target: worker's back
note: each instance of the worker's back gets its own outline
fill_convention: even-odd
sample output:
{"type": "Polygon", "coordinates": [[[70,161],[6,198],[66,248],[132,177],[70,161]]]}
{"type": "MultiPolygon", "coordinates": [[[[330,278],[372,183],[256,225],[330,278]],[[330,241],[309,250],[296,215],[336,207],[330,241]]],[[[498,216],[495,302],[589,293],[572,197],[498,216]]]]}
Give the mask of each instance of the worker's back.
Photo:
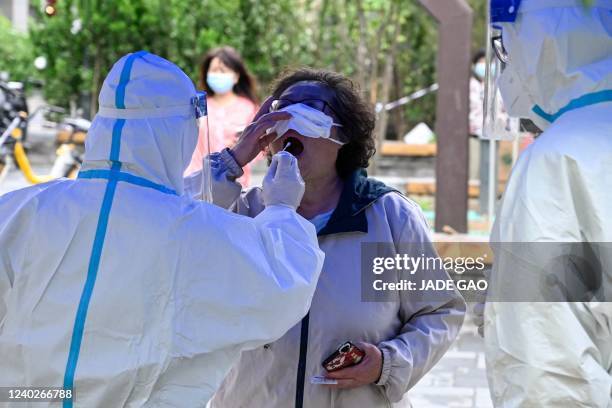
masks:
{"type": "MultiPolygon", "coordinates": [[[[149,188],[119,183],[112,204],[104,240],[99,255],[92,254],[106,184],[106,180],[79,180],[57,182],[16,192],[2,200],[1,213],[6,215],[18,208],[7,228],[12,240],[2,261],[8,260],[13,289],[6,301],[6,313],[0,334],[0,350],[3,360],[0,381],[2,385],[52,386],[63,387],[74,325],[83,327],[82,341],[77,361],[79,387],[85,402],[96,389],[116,401],[121,389],[113,389],[113,382],[123,388],[126,382],[142,385],[137,395],[124,394],[123,400],[145,401],[170,356],[168,352],[176,353],[176,317],[182,300],[189,298],[183,280],[190,278],[184,272],[195,272],[192,265],[181,265],[181,251],[190,251],[185,238],[193,226],[186,217],[181,224],[175,218],[185,200],[149,188]],[[85,291],[86,282],[94,257],[100,260],[94,283],[85,291]],[[87,300],[84,292],[89,292],[89,302],[86,313],[77,314],[79,303],[87,300]]],[[[193,205],[193,212],[202,215],[198,237],[215,237],[206,230],[205,211],[198,211],[199,205],[193,205]]],[[[194,251],[207,252],[210,242],[191,243],[194,251]]],[[[214,274],[214,268],[202,263],[202,273],[214,274]]],[[[210,265],[215,265],[215,250],[209,253],[210,265]]],[[[100,406],[113,406],[103,403],[104,399],[96,398],[100,406]]],[[[193,262],[193,255],[183,257],[193,262]]]]}

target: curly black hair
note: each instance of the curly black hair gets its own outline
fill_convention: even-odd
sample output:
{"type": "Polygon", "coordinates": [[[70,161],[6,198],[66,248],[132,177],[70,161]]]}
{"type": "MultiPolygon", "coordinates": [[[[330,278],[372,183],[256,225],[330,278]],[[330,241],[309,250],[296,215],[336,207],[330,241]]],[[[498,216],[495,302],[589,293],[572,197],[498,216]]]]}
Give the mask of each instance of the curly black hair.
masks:
{"type": "Polygon", "coordinates": [[[272,98],[279,98],[284,91],[296,83],[306,81],[314,81],[322,83],[334,91],[336,100],[334,106],[334,112],[337,116],[338,121],[342,124],[341,132],[348,139],[348,143],[340,148],[336,162],[336,169],[340,178],[346,178],[359,168],[368,168],[369,160],[376,152],[376,145],[374,136],[375,120],[375,115],[371,106],[361,97],[357,86],[353,81],[341,74],[332,71],[307,68],[300,68],[295,70],[288,71],[281,75],[274,83],[272,87],[272,98]]]}

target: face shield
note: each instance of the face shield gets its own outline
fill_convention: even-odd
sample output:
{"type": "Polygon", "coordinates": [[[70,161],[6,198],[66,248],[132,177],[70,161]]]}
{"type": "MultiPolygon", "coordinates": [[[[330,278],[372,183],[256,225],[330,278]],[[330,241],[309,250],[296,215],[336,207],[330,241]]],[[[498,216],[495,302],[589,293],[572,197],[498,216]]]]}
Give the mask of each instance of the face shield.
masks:
{"type": "MultiPolygon", "coordinates": [[[[487,38],[489,39],[486,50],[486,57],[487,61],[485,75],[484,108],[483,138],[491,140],[514,140],[518,134],[517,130],[519,123],[520,117],[510,116],[513,112],[507,111],[501,96],[500,89],[500,85],[503,79],[502,75],[507,67],[511,62],[508,54],[503,44],[502,29],[498,26],[489,25],[487,38]]],[[[519,93],[523,90],[515,83],[514,91],[519,93]]]]}
{"type": "Polygon", "coordinates": [[[199,134],[202,139],[202,145],[204,148],[204,155],[202,171],[202,200],[209,203],[213,203],[212,190],[212,182],[210,158],[210,153],[211,153],[208,123],[207,110],[207,93],[199,90],[196,95],[192,99],[192,105],[194,105],[196,119],[199,129],[199,134]]]}
{"type": "MultiPolygon", "coordinates": [[[[489,19],[490,23],[487,28],[486,66],[485,77],[483,138],[495,140],[514,140],[518,133],[519,117],[506,110],[500,92],[500,85],[504,78],[503,73],[512,62],[503,42],[502,21],[513,21],[517,13],[520,0],[496,1],[492,0],[489,9],[489,19]]],[[[515,92],[523,92],[518,83],[512,85],[515,92]]]]}

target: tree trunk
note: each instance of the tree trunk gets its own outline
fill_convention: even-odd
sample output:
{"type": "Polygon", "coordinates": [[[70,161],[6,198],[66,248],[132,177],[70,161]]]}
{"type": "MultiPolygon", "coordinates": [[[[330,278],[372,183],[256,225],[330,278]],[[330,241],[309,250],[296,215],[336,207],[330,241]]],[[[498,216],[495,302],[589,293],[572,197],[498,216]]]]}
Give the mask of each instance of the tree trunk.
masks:
{"type": "MultiPolygon", "coordinates": [[[[399,106],[390,112],[397,140],[402,140],[404,135],[407,133],[408,127],[406,122],[404,106],[399,106]]],[[[398,99],[404,96],[403,93],[403,79],[397,66],[395,63],[394,68],[394,86],[395,92],[392,92],[393,100],[398,99]]]]}
{"type": "MultiPolygon", "coordinates": [[[[356,58],[354,51],[353,42],[350,37],[349,27],[348,16],[349,5],[345,3],[340,3],[342,7],[336,8],[338,20],[338,31],[342,44],[342,52],[337,54],[342,55],[342,60],[336,59],[337,62],[342,66],[346,66],[348,61],[349,62],[356,58]]],[[[359,52],[359,49],[356,51],[359,52]]]]}
{"type": "Polygon", "coordinates": [[[317,43],[319,46],[315,48],[315,60],[320,61],[323,54],[327,54],[323,52],[323,46],[324,42],[323,39],[324,27],[327,27],[326,20],[327,15],[329,7],[329,3],[328,0],[322,0],[320,8],[318,12],[319,21],[318,22],[318,28],[314,36],[317,38],[317,43]]]}
{"type": "MultiPolygon", "coordinates": [[[[392,17],[393,27],[390,50],[387,56],[383,73],[380,102],[383,106],[383,109],[379,112],[376,124],[375,132],[377,152],[380,148],[385,138],[388,121],[388,114],[384,107],[385,104],[389,102],[389,97],[391,85],[393,81],[393,71],[397,49],[397,39],[399,32],[400,22],[399,13],[400,15],[400,10],[394,7],[395,11],[392,17]]],[[[374,159],[373,168],[373,172],[376,173],[376,159],[374,159]]]]}
{"type": "Polygon", "coordinates": [[[386,12],[386,16],[382,18],[382,22],[376,33],[374,40],[374,46],[371,53],[372,63],[370,73],[370,101],[374,106],[378,100],[378,76],[379,54],[386,28],[391,20],[395,10],[396,3],[392,2],[386,12]]]}
{"type": "Polygon", "coordinates": [[[357,67],[356,79],[359,86],[362,91],[365,91],[366,87],[366,68],[367,44],[367,23],[362,0],[356,0],[357,15],[359,23],[359,41],[357,51],[356,63],[357,67]]]}
{"type": "Polygon", "coordinates": [[[101,87],[101,77],[102,57],[100,52],[100,48],[98,44],[96,44],[96,49],[94,59],[93,71],[92,84],[91,94],[90,113],[90,118],[94,117],[98,110],[98,97],[101,87]]]}

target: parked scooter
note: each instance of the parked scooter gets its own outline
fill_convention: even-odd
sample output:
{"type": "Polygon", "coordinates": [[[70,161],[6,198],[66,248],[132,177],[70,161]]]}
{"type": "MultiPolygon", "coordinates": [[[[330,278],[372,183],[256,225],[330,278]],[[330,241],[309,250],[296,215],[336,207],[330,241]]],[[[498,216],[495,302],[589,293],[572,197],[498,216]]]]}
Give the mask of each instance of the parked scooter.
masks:
{"type": "Polygon", "coordinates": [[[88,119],[67,117],[58,125],[58,129],[56,134],[57,156],[51,171],[51,176],[75,178],[81,165],[83,160],[85,141],[91,123],[88,119]]]}
{"type": "Polygon", "coordinates": [[[0,78],[0,130],[2,130],[0,137],[0,182],[5,177],[10,169],[12,164],[17,161],[23,147],[22,142],[27,138],[27,125],[28,109],[23,90],[23,84],[16,82],[9,82],[4,78],[0,78]]]}
{"type": "Polygon", "coordinates": [[[28,108],[23,92],[23,85],[19,83],[11,83],[0,80],[0,129],[2,133],[0,137],[0,183],[8,173],[15,166],[19,168],[30,183],[35,184],[46,182],[57,178],[66,177],[75,178],[81,165],[84,152],[84,144],[91,122],[81,118],[65,118],[59,123],[55,125],[57,129],[56,138],[56,158],[50,174],[46,175],[36,175],[33,171],[26,153],[25,145],[27,136],[28,123],[39,114],[45,114],[49,113],[64,114],[64,109],[51,106],[44,106],[36,110],[32,115],[28,115],[28,108]]]}

